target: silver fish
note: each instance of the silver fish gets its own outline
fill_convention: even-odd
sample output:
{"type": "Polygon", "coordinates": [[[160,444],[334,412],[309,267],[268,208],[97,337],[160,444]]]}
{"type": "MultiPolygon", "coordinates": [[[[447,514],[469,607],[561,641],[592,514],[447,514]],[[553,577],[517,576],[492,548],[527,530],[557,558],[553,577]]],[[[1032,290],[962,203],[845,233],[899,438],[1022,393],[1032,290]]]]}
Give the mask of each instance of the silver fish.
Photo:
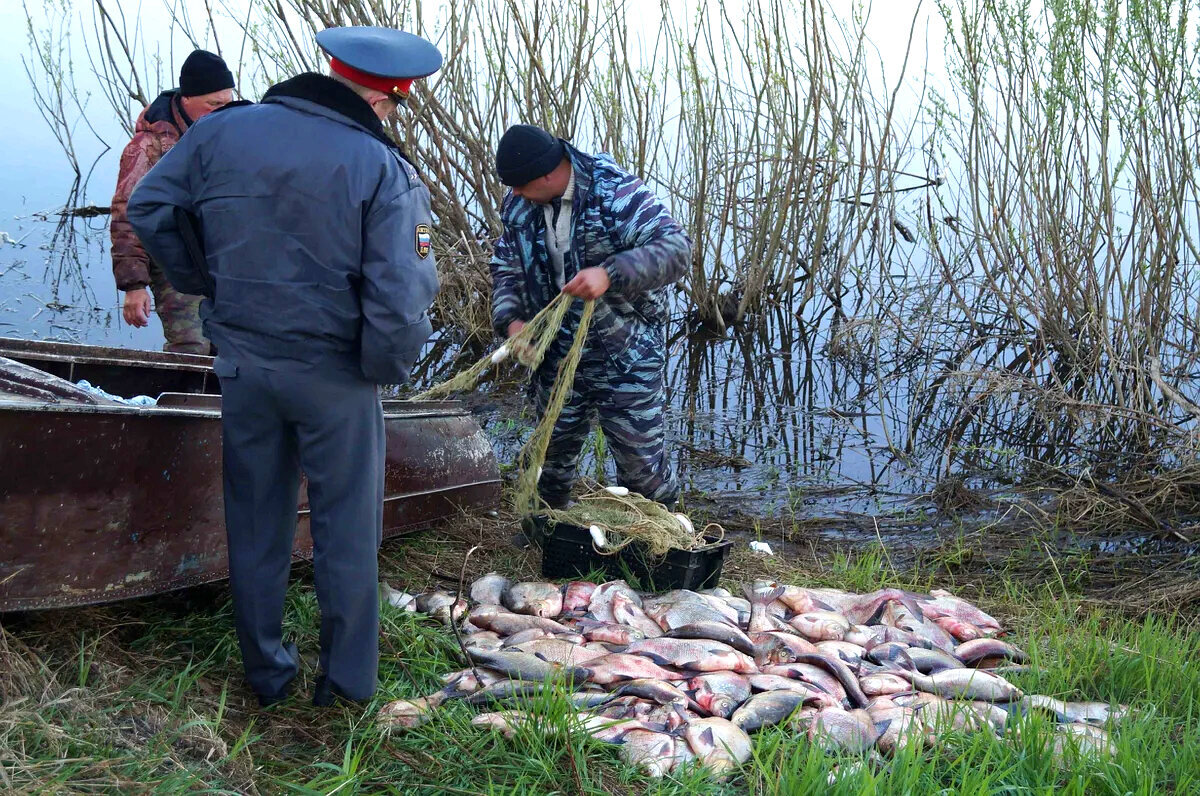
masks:
{"type": "Polygon", "coordinates": [[[809,739],[829,751],[845,752],[851,754],[860,754],[872,748],[880,734],[867,712],[861,709],[847,711],[840,708],[826,708],[819,711],[813,719],[809,727],[809,739]]]}
{"type": "Polygon", "coordinates": [[[866,652],[864,647],[844,641],[830,641],[821,641],[815,645],[817,652],[834,657],[851,666],[859,666],[866,652]]]}
{"type": "Polygon", "coordinates": [[[612,693],[617,696],[631,696],[650,701],[660,705],[667,705],[682,703],[692,710],[703,711],[702,704],[695,700],[685,692],[666,682],[654,679],[643,678],[621,682],[612,693]]]}
{"type": "Polygon", "coordinates": [[[412,612],[416,611],[415,602],[415,595],[394,589],[387,582],[380,582],[380,596],[390,605],[405,611],[412,612]]]}
{"type": "Polygon", "coordinates": [[[664,605],[647,611],[648,615],[657,622],[666,632],[682,626],[704,622],[729,622],[725,615],[702,602],[683,602],[664,605]]]}
{"type": "Polygon", "coordinates": [[[920,690],[947,698],[996,702],[1009,702],[1021,699],[1022,692],[1002,678],[983,670],[965,668],[944,670],[928,675],[923,675],[917,672],[897,669],[897,673],[909,680],[920,690]]]}
{"type": "Polygon", "coordinates": [[[587,611],[596,588],[596,584],[585,581],[574,581],[567,584],[563,589],[563,612],[574,612],[587,611]]]}
{"type": "Polygon", "coordinates": [[[618,592],[613,595],[611,607],[616,623],[635,628],[640,631],[649,639],[663,635],[661,627],[645,613],[641,606],[635,603],[622,593],[618,592]]]}
{"type": "Polygon", "coordinates": [[[523,582],[511,585],[501,598],[503,605],[518,614],[524,614],[552,619],[562,614],[562,593],[559,587],[549,583],[539,582],[523,582]]]}
{"type": "Polygon", "coordinates": [[[813,642],[818,642],[828,640],[842,640],[852,624],[841,614],[830,611],[813,611],[795,616],[789,620],[790,625],[803,636],[813,642]]]}
{"type": "Polygon", "coordinates": [[[919,598],[916,602],[918,609],[928,618],[935,619],[946,617],[974,626],[987,636],[995,635],[1000,632],[1001,626],[997,620],[969,603],[954,596],[943,590],[933,590],[927,598],[919,598]]]}
{"type": "Polygon", "coordinates": [[[818,649],[809,641],[797,635],[790,628],[787,632],[775,630],[752,634],[751,638],[755,645],[754,657],[759,666],[795,662],[797,654],[808,653],[817,653],[818,649]]]}
{"type": "Polygon", "coordinates": [[[1056,725],[1056,732],[1052,747],[1052,754],[1060,766],[1066,767],[1070,752],[1081,757],[1108,758],[1117,756],[1117,748],[1106,731],[1092,725],[1071,723],[1056,725]]]}
{"type": "Polygon", "coordinates": [[[500,732],[507,738],[511,739],[515,737],[518,726],[526,723],[529,719],[528,715],[522,711],[505,711],[484,713],[474,716],[471,720],[471,726],[483,727],[500,732]]]}
{"type": "Polygon", "coordinates": [[[637,642],[627,647],[626,653],[646,656],[660,665],[671,666],[692,671],[733,671],[743,673],[756,672],[757,668],[753,660],[747,656],[720,642],[705,639],[701,640],[666,638],[656,638],[637,642]]]}
{"type": "Polygon", "coordinates": [[[467,602],[443,591],[434,591],[420,594],[414,600],[417,611],[438,619],[448,626],[454,623],[466,612],[467,602]]]}
{"type": "Polygon", "coordinates": [[[497,633],[489,631],[481,631],[464,636],[463,641],[464,646],[490,650],[495,650],[499,649],[503,646],[503,642],[497,633]]]}
{"type": "Polygon", "coordinates": [[[906,646],[896,642],[874,645],[867,653],[868,658],[878,663],[894,667],[904,666],[910,660],[917,671],[926,674],[947,669],[963,668],[963,662],[953,655],[942,650],[906,646]]]}
{"type": "MultiPolygon", "coordinates": [[[[648,776],[658,779],[665,776],[685,760],[676,738],[668,734],[639,728],[625,732],[620,752],[622,758],[625,762],[642,770],[648,776]]],[[[688,748],[685,742],[682,747],[688,748]]]]}
{"type": "Polygon", "coordinates": [[[507,637],[528,629],[535,628],[541,629],[552,634],[563,634],[571,632],[567,627],[551,619],[534,616],[510,613],[502,609],[497,611],[484,613],[472,613],[471,622],[481,628],[495,632],[501,636],[507,637]]]}
{"type": "Polygon", "coordinates": [[[751,614],[748,629],[751,634],[764,632],[774,629],[776,625],[769,611],[769,605],[777,600],[784,592],[783,587],[777,585],[756,587],[747,586],[743,588],[746,599],[751,603],[751,614]]]}
{"type": "Polygon", "coordinates": [[[654,679],[669,681],[686,679],[685,675],[658,666],[648,658],[632,654],[615,653],[589,661],[590,681],[603,685],[609,685],[627,680],[646,679],[654,679]]]}
{"type": "Polygon", "coordinates": [[[847,700],[847,694],[837,678],[829,673],[826,669],[808,663],[794,662],[794,663],[774,665],[762,667],[761,674],[773,674],[802,681],[807,683],[828,694],[834,699],[836,704],[840,705],[847,700]]]}
{"type": "Polygon", "coordinates": [[[823,668],[837,679],[844,690],[852,707],[861,708],[867,704],[868,700],[859,685],[857,677],[844,662],[832,656],[821,654],[811,654],[805,653],[797,656],[796,663],[805,663],[823,668]]]}
{"type": "Polygon", "coordinates": [[[529,641],[541,638],[555,637],[555,635],[542,628],[532,627],[514,634],[503,640],[502,646],[507,648],[519,645],[529,641]]]}
{"type": "Polygon", "coordinates": [[[798,708],[805,706],[814,706],[820,704],[820,699],[810,692],[790,690],[775,690],[754,694],[734,711],[730,719],[735,724],[750,733],[764,727],[776,725],[784,721],[798,708]]]}
{"type": "Polygon", "coordinates": [[[1001,640],[992,638],[982,638],[960,643],[954,650],[954,655],[968,666],[976,666],[981,662],[987,659],[993,659],[1011,661],[1019,664],[1024,663],[1028,660],[1028,656],[1018,648],[1001,640]]]}
{"type": "Polygon", "coordinates": [[[879,735],[876,741],[876,747],[882,752],[889,754],[910,744],[925,745],[929,739],[922,723],[913,708],[899,706],[890,702],[873,704],[866,709],[879,735]]]}
{"type": "Polygon", "coordinates": [[[716,672],[695,677],[687,681],[685,686],[705,713],[728,719],[738,707],[751,696],[751,686],[746,677],[734,672],[716,672]]]}
{"type": "Polygon", "coordinates": [[[649,729],[648,724],[636,719],[613,719],[588,713],[580,713],[576,715],[576,720],[583,731],[597,740],[608,743],[619,743],[628,732],[640,729],[649,729]]]}
{"type": "Polygon", "coordinates": [[[593,591],[589,604],[588,613],[595,619],[599,621],[612,624],[616,623],[612,608],[612,599],[615,594],[620,593],[637,605],[641,606],[641,597],[622,580],[608,582],[599,586],[593,591]]]}
{"type": "Polygon", "coordinates": [[[689,722],[683,730],[684,738],[698,760],[718,777],[723,776],[749,759],[751,752],[751,741],[745,731],[735,725],[731,721],[716,717],[710,717],[689,722]]]}
{"type": "Polygon", "coordinates": [[[1123,705],[1112,705],[1100,702],[1069,702],[1042,695],[1027,695],[1011,707],[1020,712],[1039,710],[1054,716],[1057,721],[1064,723],[1083,723],[1098,726],[1104,725],[1111,721],[1126,718],[1129,709],[1123,705]]]}
{"type": "Polygon", "coordinates": [[[477,691],[490,681],[490,676],[481,672],[480,676],[486,678],[482,680],[475,677],[469,670],[465,670],[449,681],[447,685],[438,691],[427,696],[409,700],[403,699],[392,701],[381,708],[377,718],[384,726],[406,728],[413,728],[425,723],[433,716],[435,710],[449,700],[461,698],[477,691]]]}
{"type": "Polygon", "coordinates": [[[544,681],[551,678],[577,682],[582,682],[588,679],[589,672],[586,668],[566,666],[559,663],[546,661],[536,655],[514,651],[487,651],[468,648],[467,653],[476,663],[502,672],[514,679],[537,681],[544,681]]]}
{"type": "MultiPolygon", "coordinates": [[[[464,701],[473,705],[498,704],[510,702],[524,703],[533,698],[547,694],[561,694],[561,688],[558,684],[512,680],[502,680],[467,696],[464,701]]],[[[612,700],[612,695],[603,691],[578,691],[565,693],[565,699],[576,708],[592,708],[600,706],[612,700]]]]}
{"type": "Polygon", "coordinates": [[[865,647],[874,642],[874,635],[869,627],[861,624],[854,624],[846,632],[843,638],[844,641],[865,647]]]}
{"type": "Polygon", "coordinates": [[[503,595],[511,585],[511,580],[495,572],[490,572],[472,582],[469,592],[470,599],[476,603],[499,605],[503,595]]]}
{"type": "Polygon", "coordinates": [[[727,623],[709,621],[680,626],[672,629],[664,634],[667,638],[686,639],[703,639],[717,641],[725,644],[744,654],[753,656],[755,651],[754,643],[741,629],[727,623]]]}
{"type": "Polygon", "coordinates": [[[635,628],[615,623],[609,623],[588,619],[582,619],[576,626],[578,630],[588,642],[601,642],[623,646],[645,639],[645,634],[635,628]]]}
{"type": "Polygon", "coordinates": [[[859,683],[864,694],[868,696],[875,696],[895,694],[911,690],[912,686],[905,678],[890,672],[878,672],[860,678],[859,683]]]}
{"type": "Polygon", "coordinates": [[[973,702],[968,700],[940,698],[926,701],[916,708],[917,715],[930,734],[935,735],[948,730],[969,733],[991,728],[991,724],[973,706],[973,702]]]}
{"type": "Polygon", "coordinates": [[[530,640],[509,648],[516,651],[534,655],[547,661],[559,663],[565,666],[586,666],[587,662],[596,658],[603,657],[609,653],[587,648],[577,644],[555,638],[541,638],[530,640]]]}

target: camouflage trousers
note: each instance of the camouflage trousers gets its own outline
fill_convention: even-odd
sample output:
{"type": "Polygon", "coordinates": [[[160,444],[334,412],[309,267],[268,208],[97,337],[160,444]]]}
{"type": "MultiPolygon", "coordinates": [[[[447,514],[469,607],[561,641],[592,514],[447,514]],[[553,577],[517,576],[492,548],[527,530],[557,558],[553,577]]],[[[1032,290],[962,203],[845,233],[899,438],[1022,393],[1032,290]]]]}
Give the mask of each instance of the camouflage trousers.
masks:
{"type": "Polygon", "coordinates": [[[166,340],[162,350],[169,352],[208,355],[212,353],[209,340],[204,337],[199,311],[199,306],[204,297],[180,293],[170,284],[162,270],[152,260],[149,270],[151,280],[150,289],[154,299],[154,308],[160,319],[166,340]]]}
{"type": "MultiPolygon", "coordinates": [[[[583,446],[590,432],[593,417],[597,418],[615,460],[619,485],[671,507],[679,497],[679,483],[665,444],[665,424],[664,361],[662,357],[651,357],[637,363],[625,374],[613,372],[602,366],[582,364],[577,372],[572,392],[554,427],[539,484],[539,494],[550,506],[561,507],[566,504],[574,481],[583,446]]],[[[539,417],[543,414],[548,403],[555,375],[552,368],[544,368],[534,377],[532,391],[539,417]]]]}

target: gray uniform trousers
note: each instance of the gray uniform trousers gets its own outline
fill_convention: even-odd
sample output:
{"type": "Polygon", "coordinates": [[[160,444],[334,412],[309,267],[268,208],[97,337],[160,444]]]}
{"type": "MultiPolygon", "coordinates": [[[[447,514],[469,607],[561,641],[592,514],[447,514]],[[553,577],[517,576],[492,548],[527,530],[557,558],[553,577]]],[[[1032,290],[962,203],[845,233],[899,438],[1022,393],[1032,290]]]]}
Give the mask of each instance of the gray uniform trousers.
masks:
{"type": "MultiPolygon", "coordinates": [[[[538,486],[540,496],[551,507],[567,506],[583,446],[590,432],[593,417],[597,418],[615,460],[619,484],[670,507],[678,500],[680,485],[666,446],[664,377],[665,359],[661,353],[638,360],[627,372],[620,372],[607,363],[586,362],[581,364],[576,374],[571,394],[554,426],[538,486]]],[[[547,408],[558,365],[542,365],[532,380],[533,397],[540,418],[547,408]]]]}
{"type": "Polygon", "coordinates": [[[316,594],[321,613],[320,666],[332,688],[351,699],[367,699],[377,685],[379,608],[377,552],[381,541],[385,440],[384,422],[377,386],[350,373],[274,370],[218,358],[214,368],[221,380],[225,512],[236,629],[248,684],[259,695],[276,695],[285,689],[298,670],[298,662],[282,642],[282,621],[297,515],[300,468],[307,474],[316,594]]]}

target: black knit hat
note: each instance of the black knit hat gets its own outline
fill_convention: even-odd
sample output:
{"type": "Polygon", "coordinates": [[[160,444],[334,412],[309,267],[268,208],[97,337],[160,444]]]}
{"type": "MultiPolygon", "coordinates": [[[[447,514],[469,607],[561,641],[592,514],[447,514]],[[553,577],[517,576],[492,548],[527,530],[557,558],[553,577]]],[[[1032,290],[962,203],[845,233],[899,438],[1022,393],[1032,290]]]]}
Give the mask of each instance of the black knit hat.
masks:
{"type": "Polygon", "coordinates": [[[194,50],[183,63],[180,73],[179,87],[181,95],[185,97],[199,96],[234,87],[234,78],[223,59],[216,54],[203,50],[194,50]]]}
{"type": "Polygon", "coordinates": [[[521,186],[549,173],[557,167],[566,154],[562,142],[541,128],[532,125],[518,124],[510,127],[501,138],[496,151],[496,169],[501,182],[509,186],[521,186]]]}

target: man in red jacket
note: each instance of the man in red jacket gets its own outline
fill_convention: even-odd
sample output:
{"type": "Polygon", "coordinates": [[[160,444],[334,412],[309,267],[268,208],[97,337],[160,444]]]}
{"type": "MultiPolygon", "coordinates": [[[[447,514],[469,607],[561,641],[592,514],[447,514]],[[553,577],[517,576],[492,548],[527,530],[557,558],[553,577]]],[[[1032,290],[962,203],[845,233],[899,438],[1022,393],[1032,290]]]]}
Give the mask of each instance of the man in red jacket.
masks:
{"type": "Polygon", "coordinates": [[[161,320],[166,340],[163,349],[172,353],[211,354],[209,341],[203,335],[199,312],[201,297],[178,292],[169,283],[160,267],[149,258],[127,219],[126,210],[128,200],[136,185],[179,139],[194,121],[232,101],[233,76],[223,60],[215,54],[198,49],[189,55],[181,68],[179,88],[166,91],[140,113],[134,136],[122,153],[116,189],[111,204],[111,233],[113,270],[117,288],[125,292],[123,315],[125,322],[136,327],[148,326],[152,291],[154,298],[154,308],[161,320]]]}

